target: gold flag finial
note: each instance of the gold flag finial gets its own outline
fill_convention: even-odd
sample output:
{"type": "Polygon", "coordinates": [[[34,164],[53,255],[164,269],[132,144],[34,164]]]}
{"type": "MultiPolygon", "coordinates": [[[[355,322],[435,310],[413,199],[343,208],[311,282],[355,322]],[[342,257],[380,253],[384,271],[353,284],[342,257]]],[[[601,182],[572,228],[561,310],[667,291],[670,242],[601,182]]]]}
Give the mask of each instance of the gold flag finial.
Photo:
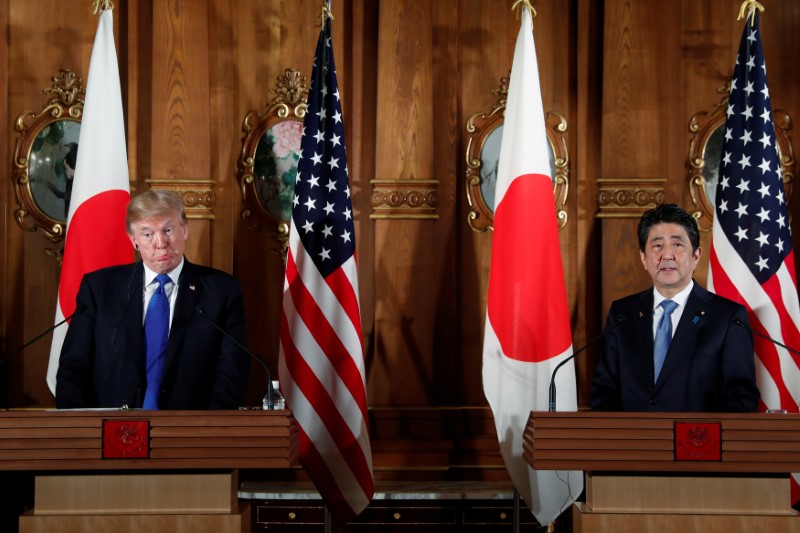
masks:
{"type": "Polygon", "coordinates": [[[106,11],[107,10],[113,9],[114,6],[112,0],[93,0],[92,7],[92,13],[97,16],[98,10],[106,11]]]}
{"type": "Polygon", "coordinates": [[[531,3],[531,0],[516,0],[512,6],[512,11],[517,11],[517,19],[521,10],[527,7],[529,9],[532,18],[536,16],[536,12],[531,3]]]}
{"type": "Polygon", "coordinates": [[[324,26],[326,19],[334,20],[330,7],[330,0],[323,0],[321,11],[321,15],[315,20],[315,24],[320,27],[324,26]]]}
{"type": "Polygon", "coordinates": [[[763,13],[765,9],[763,5],[756,0],[745,0],[741,6],[737,20],[741,20],[751,14],[751,28],[754,24],[755,16],[756,9],[757,10],[763,13]]]}

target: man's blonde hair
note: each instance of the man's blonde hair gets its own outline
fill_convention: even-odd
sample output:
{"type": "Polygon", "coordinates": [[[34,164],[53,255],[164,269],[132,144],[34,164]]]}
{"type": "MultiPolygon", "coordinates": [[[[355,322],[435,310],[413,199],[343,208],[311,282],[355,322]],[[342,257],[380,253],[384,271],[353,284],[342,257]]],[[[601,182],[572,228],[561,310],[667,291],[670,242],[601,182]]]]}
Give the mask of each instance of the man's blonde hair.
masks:
{"type": "Polygon", "coordinates": [[[179,193],[174,191],[153,189],[142,193],[132,198],[128,205],[126,219],[126,229],[129,234],[133,236],[133,224],[146,219],[157,216],[167,216],[178,213],[182,224],[187,223],[187,218],[185,213],[183,200],[179,193]]]}

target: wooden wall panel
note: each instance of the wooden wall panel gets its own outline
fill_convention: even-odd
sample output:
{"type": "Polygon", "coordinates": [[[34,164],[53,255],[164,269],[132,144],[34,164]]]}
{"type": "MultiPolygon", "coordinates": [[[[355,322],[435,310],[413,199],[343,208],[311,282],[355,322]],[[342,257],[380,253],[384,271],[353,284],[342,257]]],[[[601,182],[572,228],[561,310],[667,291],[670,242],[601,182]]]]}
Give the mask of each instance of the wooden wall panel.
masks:
{"type": "MultiPolygon", "coordinates": [[[[432,365],[433,311],[437,306],[436,274],[439,268],[438,244],[433,238],[438,219],[414,219],[414,214],[409,209],[401,218],[375,220],[375,340],[368,376],[368,394],[372,405],[425,405],[430,402],[433,382],[432,365]]],[[[434,56],[433,4],[425,1],[388,0],[381,3],[379,16],[378,75],[376,120],[378,124],[392,124],[391,128],[380,127],[377,132],[375,167],[376,187],[387,191],[402,190],[402,184],[417,181],[430,183],[437,180],[433,162],[434,127],[433,122],[433,99],[437,95],[433,84],[434,56]]],[[[448,101],[436,103],[447,107],[448,101]]]]}
{"type": "MultiPolygon", "coordinates": [[[[231,152],[227,158],[220,157],[218,165],[220,175],[227,172],[230,193],[224,212],[231,226],[233,238],[225,243],[216,244],[214,249],[226,249],[232,260],[232,271],[243,286],[249,345],[252,351],[268,363],[274,379],[278,378],[278,341],[283,282],[283,264],[275,234],[277,228],[264,224],[257,230],[250,230],[242,219],[243,203],[236,179],[236,164],[241,148],[242,122],[247,113],[253,110],[265,110],[275,95],[271,92],[278,78],[287,68],[296,68],[309,79],[319,29],[313,22],[320,12],[320,3],[315,1],[282,1],[261,0],[252,2],[233,4],[223,1],[215,1],[216,11],[230,11],[231,48],[217,50],[221,61],[229,61],[231,80],[219,80],[221,86],[232,85],[228,100],[221,100],[217,120],[226,138],[220,135],[219,144],[231,152]]],[[[247,403],[258,404],[266,391],[264,371],[252,364],[247,403]]],[[[334,15],[338,19],[337,6],[333,5],[334,15]]],[[[335,42],[337,54],[341,45],[335,42]]],[[[221,22],[215,17],[214,26],[221,22]]]]}
{"type": "Polygon", "coordinates": [[[337,68],[350,73],[348,77],[338,76],[340,91],[344,96],[343,109],[347,147],[348,166],[355,224],[362,325],[362,333],[367,373],[370,368],[374,337],[375,282],[375,271],[371,267],[375,262],[375,244],[372,221],[369,216],[371,212],[371,182],[375,176],[375,154],[378,125],[375,118],[377,106],[377,88],[378,24],[379,2],[375,0],[355,0],[351,2],[344,2],[345,23],[341,25],[342,35],[334,35],[345,54],[337,54],[337,68]]]}
{"type": "MultiPolygon", "coordinates": [[[[210,174],[210,107],[208,3],[188,0],[153,0],[152,24],[151,108],[151,156],[147,181],[150,188],[167,188],[202,197],[212,191],[214,183],[210,174]]],[[[186,255],[192,261],[209,264],[211,256],[211,217],[215,216],[212,205],[199,201],[188,204],[187,212],[191,237],[187,245],[186,255]]]]}
{"type": "MultiPolygon", "coordinates": [[[[0,215],[0,235],[4,236],[2,241],[3,249],[6,250],[8,224],[11,220],[11,208],[16,203],[12,200],[13,192],[7,187],[0,187],[0,215]]],[[[8,95],[8,81],[8,39],[0,39],[0,95],[8,95]]],[[[0,353],[5,353],[14,347],[8,344],[9,329],[8,320],[11,314],[8,305],[0,305],[0,353]]],[[[8,261],[0,261],[0,302],[7,302],[11,293],[9,280],[15,272],[8,261]]],[[[12,143],[8,140],[0,150],[0,169],[10,169],[12,157],[8,151],[12,143]]],[[[7,98],[0,98],[0,124],[6,125],[11,123],[7,98]]],[[[3,3],[0,7],[0,28],[9,28],[9,3],[3,3]]],[[[0,396],[0,405],[8,405],[9,387],[3,387],[0,396]]],[[[7,383],[8,375],[8,365],[4,364],[0,369],[0,382],[7,383]]],[[[10,131],[10,127],[4,127],[0,136],[0,140],[7,141],[10,131]]]]}
{"type": "MultiPolygon", "coordinates": [[[[574,117],[570,122],[570,137],[571,169],[573,200],[576,244],[572,259],[576,265],[574,306],[571,311],[573,331],[573,348],[578,349],[598,336],[602,327],[601,296],[600,292],[602,263],[600,223],[597,219],[597,180],[599,173],[602,144],[600,136],[595,134],[600,128],[602,117],[602,85],[603,52],[601,47],[594,45],[602,40],[603,6],[601,0],[581,0],[576,7],[571,25],[577,34],[570,63],[575,65],[575,87],[571,94],[574,117]]],[[[589,381],[594,372],[596,346],[576,357],[576,374],[578,381],[578,405],[587,405],[590,392],[589,381]]]]}
{"type": "MultiPolygon", "coordinates": [[[[605,21],[609,23],[606,29],[604,47],[603,104],[601,178],[631,180],[618,188],[638,191],[643,180],[663,177],[663,144],[668,141],[662,133],[664,126],[660,109],[667,106],[660,99],[665,88],[672,88],[676,82],[674,74],[669,76],[672,66],[667,59],[674,58],[675,50],[673,10],[666,10],[655,17],[656,12],[645,3],[632,0],[613,0],[605,3],[605,21]]],[[[642,210],[632,195],[633,200],[613,202],[626,213],[604,221],[602,226],[603,240],[603,308],[607,309],[612,300],[646,286],[650,281],[639,263],[635,235],[636,219],[642,210]]],[[[661,195],[647,198],[656,202],[665,197],[661,182],[655,185],[661,195]]],[[[674,103],[674,96],[667,101],[674,103]]]]}

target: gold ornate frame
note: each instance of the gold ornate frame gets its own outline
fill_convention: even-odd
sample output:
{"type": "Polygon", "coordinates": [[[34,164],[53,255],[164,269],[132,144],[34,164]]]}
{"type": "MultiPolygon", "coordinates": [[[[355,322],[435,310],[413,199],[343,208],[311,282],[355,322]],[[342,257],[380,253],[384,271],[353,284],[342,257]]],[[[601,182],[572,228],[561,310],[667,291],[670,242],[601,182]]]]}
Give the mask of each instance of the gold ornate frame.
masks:
{"type": "MultiPolygon", "coordinates": [[[[302,125],[306,112],[306,102],[308,94],[307,78],[296,69],[290,68],[277,77],[276,86],[269,91],[275,96],[264,111],[250,111],[243,120],[242,129],[244,133],[241,153],[238,163],[238,178],[245,207],[241,215],[246,226],[253,230],[260,229],[262,221],[276,228],[274,234],[285,252],[288,241],[291,213],[290,205],[287,214],[286,205],[280,206],[281,201],[293,196],[294,182],[286,179],[292,173],[291,160],[295,155],[299,156],[300,144],[299,137],[295,138],[298,131],[302,133],[302,125]],[[273,129],[289,121],[296,123],[289,126],[293,142],[284,156],[279,156],[272,141],[277,140],[277,135],[272,135],[273,129]],[[280,159],[288,167],[282,175],[266,175],[265,169],[280,159]]],[[[292,170],[296,175],[297,165],[296,159],[292,170]]],[[[288,148],[282,144],[281,151],[288,148]]]]}
{"type": "MultiPolygon", "coordinates": [[[[692,214],[697,220],[699,229],[706,232],[711,231],[714,215],[714,201],[709,195],[709,188],[716,185],[716,173],[718,169],[728,101],[729,87],[723,87],[716,90],[723,96],[711,112],[701,111],[692,116],[689,123],[689,131],[692,133],[687,162],[689,185],[692,201],[696,208],[692,214]]],[[[773,120],[785,191],[786,201],[790,199],[793,182],[793,171],[795,162],[792,143],[789,134],[792,128],[791,118],[785,111],[777,109],[773,111],[773,120]]]]}
{"type": "MultiPolygon", "coordinates": [[[[484,192],[485,183],[481,173],[485,166],[484,150],[488,147],[487,142],[499,144],[499,130],[503,125],[508,89],[509,75],[501,78],[501,86],[491,92],[498,98],[490,112],[476,112],[468,118],[466,126],[468,137],[466,156],[467,199],[469,204],[468,222],[473,231],[482,232],[493,228],[493,209],[484,192]]],[[[559,230],[567,226],[568,214],[564,208],[567,199],[569,187],[569,161],[566,136],[567,122],[563,116],[555,112],[546,112],[545,119],[551,158],[551,166],[555,204],[559,230]]]]}
{"type": "Polygon", "coordinates": [[[40,112],[25,111],[18,116],[15,123],[15,129],[19,135],[16,141],[12,176],[18,205],[14,212],[14,218],[22,229],[33,232],[40,228],[48,240],[55,245],[50,248],[45,248],[45,252],[60,260],[63,254],[71,174],[75,166],[68,168],[64,165],[77,155],[77,143],[62,143],[66,138],[65,129],[69,129],[72,137],[76,137],[75,129],[79,130],[82,117],[85,93],[81,78],[68,69],[60,69],[59,74],[51,79],[52,86],[42,91],[50,97],[40,112]],[[55,199],[43,205],[42,193],[46,188],[55,199]],[[63,190],[54,178],[63,175],[63,190]],[[47,170],[50,177],[44,178],[41,174],[47,170]],[[55,213],[56,206],[61,208],[62,213],[55,213]],[[44,152],[45,143],[50,149],[44,152]]]}

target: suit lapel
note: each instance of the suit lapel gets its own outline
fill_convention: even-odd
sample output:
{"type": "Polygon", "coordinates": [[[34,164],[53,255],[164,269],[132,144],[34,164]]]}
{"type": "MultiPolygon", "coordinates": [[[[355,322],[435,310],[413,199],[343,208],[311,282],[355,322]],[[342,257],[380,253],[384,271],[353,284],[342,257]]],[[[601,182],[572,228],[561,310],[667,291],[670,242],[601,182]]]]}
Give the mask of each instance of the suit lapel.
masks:
{"type": "Polygon", "coordinates": [[[193,265],[185,259],[178,285],[178,293],[171,325],[164,365],[164,376],[168,375],[175,362],[190,322],[194,314],[199,297],[200,287],[193,265]]]}
{"type": "Polygon", "coordinates": [[[133,365],[137,370],[140,378],[145,380],[145,357],[143,345],[143,324],[144,310],[143,306],[144,280],[143,267],[139,267],[142,263],[138,262],[133,264],[130,287],[128,294],[129,302],[124,311],[124,315],[120,320],[120,329],[114,348],[120,357],[133,358],[133,365]]]}
{"type": "Polygon", "coordinates": [[[705,323],[707,316],[707,303],[710,299],[710,294],[695,282],[692,290],[686,302],[685,307],[673,336],[673,339],[669,347],[663,367],[656,384],[657,388],[661,387],[683,358],[693,357],[694,351],[690,353],[689,348],[694,342],[705,323]]]}
{"type": "Polygon", "coordinates": [[[653,294],[653,289],[641,292],[637,298],[635,308],[633,309],[634,315],[631,320],[634,325],[635,351],[634,364],[638,366],[635,370],[634,375],[639,376],[646,376],[647,381],[645,390],[651,386],[653,373],[653,303],[654,299],[653,294]]]}

